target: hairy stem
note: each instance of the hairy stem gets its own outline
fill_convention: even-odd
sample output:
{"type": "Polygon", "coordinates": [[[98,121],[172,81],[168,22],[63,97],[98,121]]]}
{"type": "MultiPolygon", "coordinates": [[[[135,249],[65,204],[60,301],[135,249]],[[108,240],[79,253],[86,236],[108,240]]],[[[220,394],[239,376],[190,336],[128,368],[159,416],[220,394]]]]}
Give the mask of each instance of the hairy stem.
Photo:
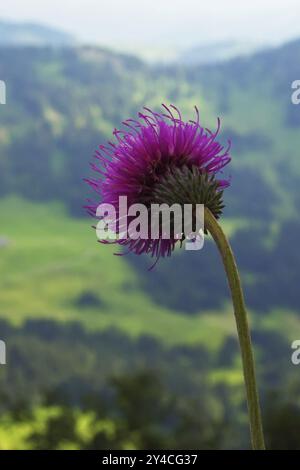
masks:
{"type": "Polygon", "coordinates": [[[261,450],[265,449],[259,401],[256,382],[254,361],[251,343],[251,340],[244,298],[239,274],[233,253],[228,241],[221,227],[209,209],[205,206],[205,228],[209,231],[217,245],[223,261],[231,293],[241,353],[247,400],[249,416],[252,446],[254,450],[261,450]]]}

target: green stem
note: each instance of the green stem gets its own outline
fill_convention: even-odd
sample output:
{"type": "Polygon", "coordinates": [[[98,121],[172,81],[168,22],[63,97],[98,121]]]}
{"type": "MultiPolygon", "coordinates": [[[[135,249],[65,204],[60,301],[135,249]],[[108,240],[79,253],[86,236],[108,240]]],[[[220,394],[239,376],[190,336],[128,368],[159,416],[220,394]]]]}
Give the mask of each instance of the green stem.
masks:
{"type": "Polygon", "coordinates": [[[205,228],[209,231],[217,245],[222,258],[226,273],[231,293],[241,352],[245,385],[249,416],[252,446],[254,450],[262,450],[265,448],[259,401],[256,382],[254,361],[247,315],[241,283],[237,267],[232,250],[226,237],[221,227],[209,209],[205,206],[205,228]]]}

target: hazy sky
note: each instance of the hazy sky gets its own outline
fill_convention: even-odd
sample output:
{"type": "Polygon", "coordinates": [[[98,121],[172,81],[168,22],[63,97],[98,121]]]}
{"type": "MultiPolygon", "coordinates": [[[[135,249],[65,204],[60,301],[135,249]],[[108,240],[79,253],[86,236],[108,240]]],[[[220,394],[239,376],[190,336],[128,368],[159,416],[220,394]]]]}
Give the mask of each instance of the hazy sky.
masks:
{"type": "Polygon", "coordinates": [[[113,46],[133,46],[138,44],[142,46],[185,47],[201,43],[229,39],[237,39],[245,41],[269,43],[280,42],[300,35],[300,0],[253,0],[249,1],[237,0],[214,0],[210,1],[196,0],[41,0],[1,0],[0,17],[13,20],[27,20],[49,24],[67,30],[85,42],[95,42],[113,46]]]}

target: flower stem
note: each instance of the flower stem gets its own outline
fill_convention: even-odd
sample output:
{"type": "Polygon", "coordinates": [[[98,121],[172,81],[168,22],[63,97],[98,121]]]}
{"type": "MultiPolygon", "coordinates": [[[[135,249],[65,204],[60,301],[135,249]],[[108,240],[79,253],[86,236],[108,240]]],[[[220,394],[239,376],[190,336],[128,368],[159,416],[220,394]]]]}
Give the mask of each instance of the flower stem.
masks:
{"type": "Polygon", "coordinates": [[[241,352],[249,416],[252,447],[255,450],[264,450],[265,448],[260,409],[259,401],[256,382],[254,361],[251,343],[251,340],[244,298],[239,274],[233,253],[229,243],[221,227],[209,209],[205,206],[205,228],[209,231],[217,245],[222,258],[226,273],[231,293],[241,352]]]}

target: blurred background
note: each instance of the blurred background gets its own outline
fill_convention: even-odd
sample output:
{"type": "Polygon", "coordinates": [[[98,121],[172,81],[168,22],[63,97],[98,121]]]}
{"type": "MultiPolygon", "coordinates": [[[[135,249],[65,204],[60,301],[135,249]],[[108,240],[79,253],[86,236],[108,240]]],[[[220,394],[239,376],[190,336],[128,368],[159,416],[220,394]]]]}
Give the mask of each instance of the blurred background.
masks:
{"type": "Polygon", "coordinates": [[[249,448],[249,440],[242,374],[231,304],[220,260],[213,244],[208,241],[201,252],[176,251],[172,258],[161,262],[149,273],[150,260],[146,257],[113,257],[115,249],[97,244],[92,222],[81,209],[90,193],[82,178],[89,175],[89,162],[97,145],[110,138],[112,129],[146,105],[157,110],[162,102],[179,106],[187,119],[193,118],[193,105],[199,106],[202,124],[215,129],[217,116],[222,118],[221,140],[232,139],[232,163],[225,173],[231,177],[231,186],[226,192],[223,224],[230,237],[240,268],[250,313],[267,444],[271,449],[300,449],[300,368],[291,363],[291,341],[300,338],[300,299],[299,295],[300,249],[299,189],[300,179],[300,107],[291,103],[291,83],[300,78],[299,0],[252,0],[251,5],[237,0],[216,0],[206,5],[196,0],[153,2],[130,0],[80,0],[64,1],[11,0],[0,7],[0,79],[6,82],[6,105],[0,105],[0,339],[7,343],[7,364],[0,367],[0,449],[194,449],[249,448]]]}

